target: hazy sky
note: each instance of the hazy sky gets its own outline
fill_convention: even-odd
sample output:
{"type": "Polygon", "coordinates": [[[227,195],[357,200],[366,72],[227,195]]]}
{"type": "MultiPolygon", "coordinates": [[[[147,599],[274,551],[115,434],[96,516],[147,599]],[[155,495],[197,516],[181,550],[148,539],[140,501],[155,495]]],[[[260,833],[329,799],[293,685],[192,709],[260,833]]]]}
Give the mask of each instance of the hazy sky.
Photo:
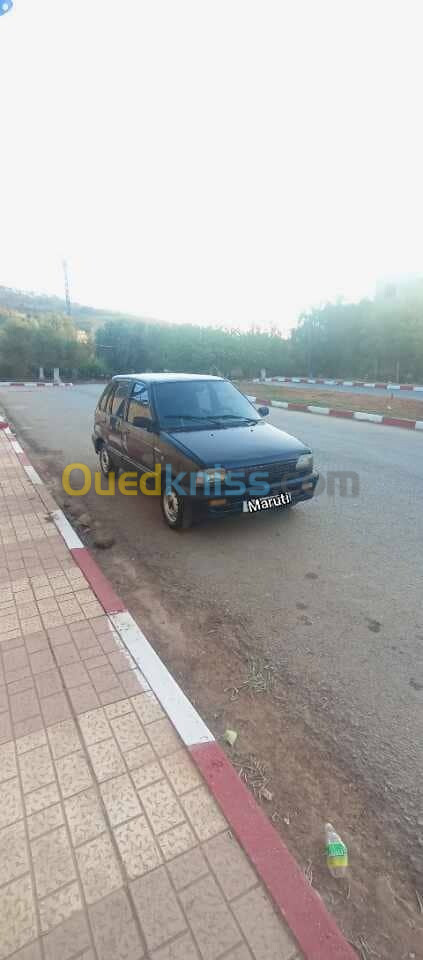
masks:
{"type": "Polygon", "coordinates": [[[14,10],[0,19],[1,130],[0,283],[62,293],[61,257],[69,257],[73,298],[82,302],[140,313],[168,321],[241,325],[274,324],[287,331],[303,307],[340,294],[352,299],[372,291],[378,277],[423,269],[422,3],[349,0],[100,0],[15,0],[14,10]]]}

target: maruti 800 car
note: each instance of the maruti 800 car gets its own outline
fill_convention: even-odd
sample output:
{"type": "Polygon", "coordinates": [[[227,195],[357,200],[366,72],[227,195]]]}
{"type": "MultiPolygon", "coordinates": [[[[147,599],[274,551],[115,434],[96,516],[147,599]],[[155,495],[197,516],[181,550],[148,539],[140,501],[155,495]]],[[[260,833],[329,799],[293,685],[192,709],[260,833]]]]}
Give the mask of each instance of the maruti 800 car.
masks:
{"type": "Polygon", "coordinates": [[[127,471],[156,472],[160,477],[158,490],[164,519],[171,528],[188,528],[196,517],[217,517],[240,512],[255,513],[270,509],[282,509],[313,497],[318,478],[313,469],[313,455],[308,446],[262,419],[270,412],[267,407],[256,408],[234,384],[224,378],[204,375],[161,373],[142,373],[115,376],[106,387],[97,405],[92,439],[104,476],[122,467],[127,471]]]}

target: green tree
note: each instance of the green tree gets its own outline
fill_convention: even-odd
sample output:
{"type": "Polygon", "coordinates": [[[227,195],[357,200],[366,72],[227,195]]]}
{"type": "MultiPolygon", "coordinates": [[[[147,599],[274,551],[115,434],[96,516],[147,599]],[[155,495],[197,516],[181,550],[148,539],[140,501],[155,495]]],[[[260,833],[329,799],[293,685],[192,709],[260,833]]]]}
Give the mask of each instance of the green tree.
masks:
{"type": "Polygon", "coordinates": [[[31,368],[33,345],[33,324],[30,320],[9,318],[2,326],[0,336],[0,371],[2,376],[17,379],[27,376],[31,368]]]}

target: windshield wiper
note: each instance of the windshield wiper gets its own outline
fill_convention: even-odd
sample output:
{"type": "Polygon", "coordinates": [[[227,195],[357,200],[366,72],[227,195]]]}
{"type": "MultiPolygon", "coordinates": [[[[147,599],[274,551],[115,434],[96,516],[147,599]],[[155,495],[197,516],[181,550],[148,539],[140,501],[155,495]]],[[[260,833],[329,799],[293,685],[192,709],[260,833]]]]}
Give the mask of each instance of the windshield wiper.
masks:
{"type": "Polygon", "coordinates": [[[226,414],[220,416],[219,419],[229,419],[236,420],[251,424],[254,424],[262,422],[260,418],[256,418],[240,416],[235,414],[226,414]]]}
{"type": "Polygon", "coordinates": [[[219,418],[211,415],[209,416],[198,416],[187,414],[175,414],[173,415],[167,415],[164,417],[164,421],[171,420],[179,420],[196,421],[201,423],[206,422],[210,422],[216,425],[219,425],[219,418]]]}
{"type": "Polygon", "coordinates": [[[223,420],[235,420],[250,424],[256,424],[262,421],[258,418],[252,418],[241,416],[234,414],[210,415],[198,416],[187,414],[176,414],[172,415],[166,415],[165,420],[183,420],[205,422],[210,422],[216,425],[220,425],[223,420]]]}
{"type": "Polygon", "coordinates": [[[207,420],[213,420],[217,418],[210,416],[198,416],[186,414],[175,414],[173,415],[166,415],[164,418],[165,420],[174,419],[196,420],[202,421],[207,420]]]}

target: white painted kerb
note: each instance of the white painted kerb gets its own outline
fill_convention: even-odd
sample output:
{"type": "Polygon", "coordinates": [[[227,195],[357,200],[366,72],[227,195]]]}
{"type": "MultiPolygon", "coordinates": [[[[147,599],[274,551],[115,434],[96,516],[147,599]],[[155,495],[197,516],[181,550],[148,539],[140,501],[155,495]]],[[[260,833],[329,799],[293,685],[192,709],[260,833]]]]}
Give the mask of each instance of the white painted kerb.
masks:
{"type": "Polygon", "coordinates": [[[24,464],[23,467],[27,475],[31,482],[35,485],[43,485],[43,481],[32,465],[28,465],[24,464]]]}
{"type": "Polygon", "coordinates": [[[65,542],[69,549],[82,548],[85,546],[84,545],[65,516],[62,510],[58,509],[52,512],[51,516],[57,528],[61,534],[65,542]]]}
{"type": "Polygon", "coordinates": [[[125,611],[117,614],[110,614],[109,617],[135,661],[175,727],[185,745],[189,747],[200,743],[213,742],[214,737],[167,669],[129,612],[125,611]]]}

